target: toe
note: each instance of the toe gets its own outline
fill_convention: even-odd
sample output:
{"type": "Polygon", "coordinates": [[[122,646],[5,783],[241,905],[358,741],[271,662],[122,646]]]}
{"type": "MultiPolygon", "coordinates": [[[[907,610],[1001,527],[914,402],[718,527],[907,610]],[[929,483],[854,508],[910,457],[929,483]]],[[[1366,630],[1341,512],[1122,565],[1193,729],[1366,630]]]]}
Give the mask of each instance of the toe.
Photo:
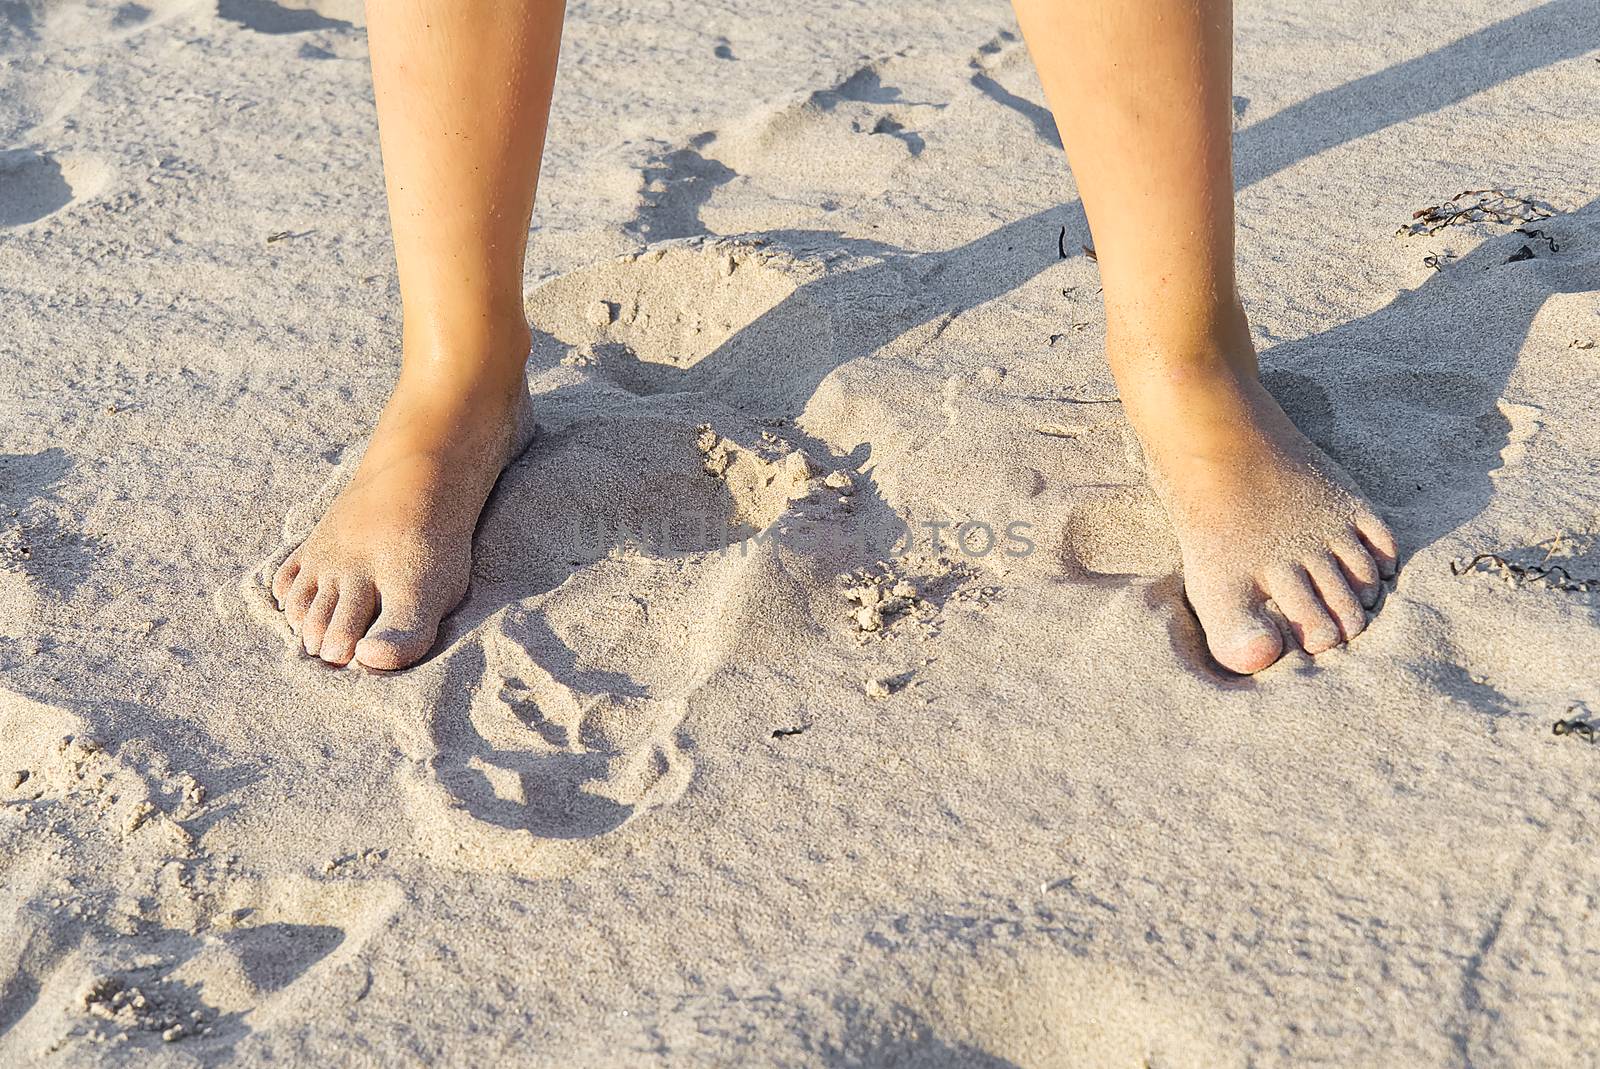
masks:
{"type": "Polygon", "coordinates": [[[1336,623],[1344,640],[1349,641],[1366,627],[1366,614],[1360,601],[1348,582],[1338,560],[1329,552],[1321,557],[1314,557],[1306,562],[1306,570],[1318,595],[1336,623]]]}
{"type": "Polygon", "coordinates": [[[1266,589],[1288,622],[1292,635],[1306,652],[1314,655],[1325,651],[1340,643],[1340,631],[1303,569],[1296,565],[1277,567],[1268,577],[1266,589]]]}
{"type": "Polygon", "coordinates": [[[355,645],[354,659],[366,667],[379,670],[396,670],[407,667],[421,659],[432,646],[437,634],[440,615],[427,612],[417,604],[385,599],[382,610],[366,635],[355,645]]]}
{"type": "Polygon", "coordinates": [[[325,632],[339,602],[339,586],[335,580],[329,579],[319,584],[316,596],[301,621],[300,632],[304,649],[310,656],[318,656],[325,632]]]}
{"type": "Polygon", "coordinates": [[[1398,543],[1385,523],[1368,508],[1362,507],[1354,518],[1354,525],[1378,567],[1383,578],[1391,578],[1396,572],[1398,560],[1398,543]]]}
{"type": "Polygon", "coordinates": [[[1346,536],[1332,540],[1330,547],[1348,584],[1364,608],[1372,608],[1376,603],[1381,590],[1381,578],[1377,563],[1357,535],[1352,531],[1346,536]]]}
{"type": "Polygon", "coordinates": [[[1260,671],[1278,660],[1284,649],[1280,630],[1264,609],[1262,594],[1251,585],[1226,590],[1198,592],[1200,596],[1191,596],[1191,601],[1205,633],[1208,647],[1218,663],[1235,673],[1248,674],[1260,671]]]}
{"type": "Polygon", "coordinates": [[[280,611],[283,607],[285,598],[300,571],[299,549],[288,556],[275,572],[271,585],[271,591],[280,611]]]}
{"type": "Polygon", "coordinates": [[[289,590],[283,602],[283,610],[292,630],[298,632],[303,618],[315,598],[318,585],[314,576],[307,569],[301,569],[289,590]]]}
{"type": "Polygon", "coordinates": [[[339,601],[321,641],[318,655],[327,663],[343,666],[349,663],[353,656],[357,644],[372,623],[377,611],[377,593],[370,583],[363,580],[355,580],[341,585],[339,601]]]}

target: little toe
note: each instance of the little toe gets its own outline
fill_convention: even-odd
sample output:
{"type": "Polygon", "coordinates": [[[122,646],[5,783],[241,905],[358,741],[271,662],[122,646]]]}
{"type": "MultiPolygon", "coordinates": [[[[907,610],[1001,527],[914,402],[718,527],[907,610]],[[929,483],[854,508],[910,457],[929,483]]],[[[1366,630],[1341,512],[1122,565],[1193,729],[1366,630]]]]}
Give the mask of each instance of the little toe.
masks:
{"type": "Polygon", "coordinates": [[[315,597],[301,621],[300,631],[303,647],[306,653],[312,656],[318,655],[323,637],[339,600],[339,587],[335,580],[329,579],[320,583],[315,597]]]}
{"type": "Polygon", "coordinates": [[[407,667],[421,659],[432,646],[436,637],[440,615],[426,612],[419,606],[411,603],[385,601],[384,606],[368,633],[356,645],[354,651],[355,660],[368,668],[391,671],[407,667]]]}
{"type": "Polygon", "coordinates": [[[1213,657],[1223,667],[1240,674],[1253,674],[1275,663],[1283,653],[1283,639],[1280,630],[1263,608],[1260,595],[1252,586],[1206,595],[1192,601],[1213,657]]]}
{"type": "Polygon", "coordinates": [[[377,593],[370,583],[364,580],[355,580],[341,585],[339,603],[322,637],[318,654],[325,662],[340,666],[347,665],[352,658],[357,644],[372,623],[377,611],[377,593]]]}
{"type": "Polygon", "coordinates": [[[299,553],[297,549],[289,555],[276,571],[271,583],[271,592],[280,610],[283,608],[284,600],[300,570],[299,553]]]}
{"type": "Polygon", "coordinates": [[[1285,617],[1296,640],[1307,653],[1314,655],[1326,651],[1339,643],[1341,639],[1340,629],[1329,613],[1321,597],[1316,593],[1306,572],[1298,566],[1280,566],[1267,578],[1266,589],[1285,617]]]}
{"type": "Polygon", "coordinates": [[[1330,548],[1349,585],[1364,608],[1370,609],[1376,604],[1381,590],[1381,577],[1377,563],[1356,534],[1352,530],[1348,535],[1331,540],[1330,548]]]}
{"type": "Polygon", "coordinates": [[[284,600],[283,611],[292,629],[298,633],[303,618],[316,596],[318,585],[316,579],[309,571],[302,568],[284,600]]]}
{"type": "Polygon", "coordinates": [[[1339,563],[1332,554],[1328,553],[1320,557],[1314,557],[1306,562],[1306,569],[1317,593],[1336,623],[1345,641],[1350,641],[1366,627],[1366,613],[1359,599],[1350,586],[1339,563]]]}
{"type": "Polygon", "coordinates": [[[1353,521],[1356,529],[1376,563],[1383,578],[1387,579],[1395,575],[1398,562],[1398,543],[1385,523],[1371,510],[1363,507],[1357,513],[1353,521]]]}

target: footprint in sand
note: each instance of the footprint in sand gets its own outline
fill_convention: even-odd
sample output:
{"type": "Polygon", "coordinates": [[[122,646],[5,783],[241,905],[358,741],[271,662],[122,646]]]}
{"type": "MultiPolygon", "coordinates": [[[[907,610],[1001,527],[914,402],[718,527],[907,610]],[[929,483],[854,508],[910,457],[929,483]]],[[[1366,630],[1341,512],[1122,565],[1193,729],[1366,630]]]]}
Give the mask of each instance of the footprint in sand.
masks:
{"type": "Polygon", "coordinates": [[[60,162],[50,156],[27,150],[12,150],[0,154],[0,227],[12,227],[24,225],[46,217],[71,204],[75,198],[74,188],[60,162]]]}
{"type": "Polygon", "coordinates": [[[217,0],[217,16],[259,33],[272,35],[293,34],[324,30],[348,30],[364,23],[359,0],[217,0]]]}
{"type": "Polygon", "coordinates": [[[783,191],[784,196],[815,198],[819,204],[877,195],[897,184],[893,172],[899,167],[913,165],[926,149],[925,118],[945,108],[945,102],[915,99],[892,81],[899,57],[887,57],[856,68],[837,83],[777,107],[754,112],[717,133],[715,152],[717,160],[743,178],[783,191]],[[836,163],[843,158],[853,162],[845,172],[836,163]]]}
{"type": "MultiPolygon", "coordinates": [[[[50,136],[52,131],[78,107],[95,79],[90,75],[58,64],[29,71],[26,85],[10,86],[5,94],[0,95],[0,143],[31,146],[50,136]]],[[[8,154],[0,149],[0,159],[8,154]]]]}
{"type": "MultiPolygon", "coordinates": [[[[77,0],[0,0],[0,53],[13,50],[35,52],[40,46],[63,42],[77,43],[101,30],[107,39],[120,39],[178,16],[193,8],[195,0],[148,0],[117,3],[87,3],[77,0]]],[[[58,63],[48,67],[30,70],[26,81],[35,93],[43,86],[77,72],[64,72],[58,63]]],[[[26,93],[26,87],[8,87],[26,93]]],[[[12,101],[0,101],[0,109],[12,101]]]]}
{"type": "Polygon", "coordinates": [[[10,818],[0,837],[0,856],[26,842],[31,850],[81,859],[83,873],[64,883],[54,865],[13,866],[0,890],[0,909],[16,923],[0,949],[0,1065],[32,1064],[42,1051],[67,1052],[64,1061],[89,1060],[109,1042],[127,1044],[141,1061],[177,1042],[209,1064],[249,1034],[255,1015],[304,1014],[316,1006],[349,1001],[370,981],[362,957],[369,940],[388,923],[403,895],[391,879],[347,876],[324,880],[286,873],[261,880],[212,857],[202,838],[215,813],[191,776],[172,769],[141,745],[103,741],[85,715],[0,690],[0,737],[6,740],[7,763],[0,779],[0,797],[10,818]]]}
{"type": "Polygon", "coordinates": [[[28,149],[0,150],[0,229],[24,226],[48,217],[71,206],[99,196],[111,183],[111,171],[104,163],[92,157],[73,154],[60,155],[28,149]]]}
{"type": "Polygon", "coordinates": [[[16,950],[7,990],[0,993],[0,1061],[18,1065],[42,1051],[82,1057],[113,1043],[141,1052],[136,1061],[178,1049],[206,1062],[223,1059],[254,1031],[252,1022],[282,1014],[304,1015],[329,1004],[359,1000],[371,985],[371,973],[363,958],[369,938],[383,927],[400,902],[394,885],[337,888],[321,894],[310,883],[296,888],[283,883],[273,901],[235,910],[212,925],[193,929],[142,924],[128,931],[78,921],[67,939],[59,932],[35,931],[16,950]],[[286,919],[285,912],[308,919],[286,919]]]}
{"type": "MultiPolygon", "coordinates": [[[[0,230],[25,226],[50,216],[74,204],[100,195],[110,185],[111,169],[98,158],[71,152],[58,152],[39,147],[77,110],[94,79],[81,71],[56,64],[30,74],[30,85],[0,96],[0,142],[23,143],[14,148],[0,148],[0,230]]],[[[0,1],[0,51],[4,50],[8,32],[23,32],[32,38],[39,26],[38,13],[27,5],[0,1]]]]}
{"type": "Polygon", "coordinates": [[[37,24],[42,14],[43,4],[38,0],[10,0],[0,4],[0,51],[7,51],[37,37],[37,24]]]}
{"type": "Polygon", "coordinates": [[[535,347],[536,362],[554,362],[566,354],[620,387],[634,394],[688,394],[770,418],[797,415],[796,402],[808,398],[814,369],[835,364],[835,330],[832,312],[799,296],[805,284],[823,275],[821,264],[797,259],[757,241],[673,242],[548,281],[528,296],[528,312],[544,343],[535,347]]]}
{"type": "MultiPolygon", "coordinates": [[[[345,931],[332,925],[273,922],[202,936],[175,929],[153,929],[100,946],[92,942],[77,952],[47,979],[40,1002],[52,1009],[66,991],[65,979],[89,972],[56,1020],[66,1031],[54,1038],[49,1049],[58,1050],[76,1042],[103,1043],[108,1040],[152,1051],[165,1045],[182,1042],[193,1054],[233,1045],[250,1032],[246,1015],[288,988],[345,942],[345,931]]],[[[25,1019],[23,1030],[46,1023],[25,1019]]]]}
{"type": "Polygon", "coordinates": [[[683,726],[695,689],[724,663],[725,648],[740,638],[720,623],[744,599],[764,596],[746,587],[761,565],[730,546],[797,515],[820,482],[821,468],[782,436],[794,430],[766,414],[810,391],[784,387],[784,373],[809,346],[830,360],[832,335],[827,314],[793,297],[815,268],[759,246],[684,241],[588,268],[546,283],[528,297],[530,316],[538,331],[533,386],[542,435],[502,479],[479,525],[470,600],[451,618],[441,653],[421,668],[424,729],[412,747],[411,811],[419,842],[442,862],[544,875],[571,870],[594,856],[593,843],[680,797],[694,771],[683,726]]]}
{"type": "Polygon", "coordinates": [[[1029,81],[1033,86],[1033,92],[1038,93],[1037,76],[1033,73],[1025,48],[1017,35],[1003,29],[997,36],[978,48],[969,65],[973,73],[969,77],[970,84],[990,100],[1018,114],[1032,125],[1039,140],[1058,150],[1063,147],[1052,113],[1044,106],[1014,92],[1001,82],[1002,77],[1029,81]]]}
{"type": "Polygon", "coordinates": [[[640,203],[633,220],[623,225],[624,232],[643,241],[657,242],[706,234],[708,230],[700,218],[700,210],[712,197],[717,189],[739,176],[735,171],[708,154],[717,135],[709,132],[691,138],[687,147],[673,148],[664,145],[648,157],[641,171],[640,203]]]}
{"type": "MultiPolygon", "coordinates": [[[[512,606],[480,625],[478,638],[445,656],[441,685],[428,713],[428,753],[412,780],[412,816],[420,831],[415,840],[443,863],[471,868],[508,869],[534,878],[571,871],[590,855],[581,846],[682,795],[694,770],[678,732],[688,705],[618,671],[579,667],[541,613],[512,606]],[[541,662],[557,665],[566,683],[541,662]]],[[[600,621],[601,629],[643,634],[646,612],[632,604],[619,608],[616,619],[600,621]]],[[[606,615],[604,610],[588,609],[586,616],[606,615]]]]}

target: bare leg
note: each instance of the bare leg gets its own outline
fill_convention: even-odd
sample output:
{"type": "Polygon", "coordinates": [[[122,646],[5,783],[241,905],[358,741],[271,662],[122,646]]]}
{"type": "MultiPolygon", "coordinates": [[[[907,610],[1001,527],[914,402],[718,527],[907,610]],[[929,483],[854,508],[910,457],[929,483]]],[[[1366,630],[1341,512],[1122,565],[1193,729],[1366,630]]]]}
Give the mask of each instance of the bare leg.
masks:
{"type": "Polygon", "coordinates": [[[370,0],[367,6],[372,67],[404,315],[402,371],[352,481],[274,577],[272,592],[309,653],[332,663],[395,669],[414,663],[433,645],[440,621],[464,597],[470,574],[471,539],[480,512],[501,470],[525,443],[527,397],[523,375],[530,337],[522,306],[523,261],[557,59],[564,0],[370,0]]]}
{"type": "Polygon", "coordinates": [[[1282,654],[1282,635],[1265,605],[1274,602],[1294,639],[1311,654],[1319,653],[1360,632],[1383,577],[1394,573],[1397,549],[1394,539],[1341,470],[1297,430],[1258,381],[1256,357],[1235,287],[1231,115],[1232,6],[1228,0],[1015,0],[1015,8],[1058,124],[1096,242],[1107,315],[1107,350],[1128,416],[1144,447],[1155,486],[1166,504],[1182,550],[1186,591],[1218,662],[1238,672],[1255,672],[1282,654]]]}

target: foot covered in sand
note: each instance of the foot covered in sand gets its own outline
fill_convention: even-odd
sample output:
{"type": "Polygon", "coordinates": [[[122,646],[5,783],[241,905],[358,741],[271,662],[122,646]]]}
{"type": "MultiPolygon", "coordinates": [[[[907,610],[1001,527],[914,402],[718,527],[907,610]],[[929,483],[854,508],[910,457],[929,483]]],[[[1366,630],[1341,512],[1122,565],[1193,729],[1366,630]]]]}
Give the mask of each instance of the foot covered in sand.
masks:
{"type": "Polygon", "coordinates": [[[1395,573],[1398,548],[1393,536],[1340,467],[1300,432],[1258,380],[1253,348],[1238,341],[1199,358],[1174,361],[1156,357],[1121,361],[1122,394],[1181,548],[1186,594],[1204,630],[1211,653],[1220,664],[1236,673],[1254,673],[1279,660],[1289,639],[1314,656],[1360,634],[1385,580],[1395,573]]]}
{"type": "Polygon", "coordinates": [[[307,653],[336,666],[356,662],[373,669],[396,670],[418,662],[434,644],[441,620],[465,597],[470,577],[472,539],[479,515],[502,469],[522,450],[532,426],[520,360],[502,360],[464,374],[459,363],[409,359],[353,477],[303,543],[286,558],[271,582],[272,594],[307,653]]]}

